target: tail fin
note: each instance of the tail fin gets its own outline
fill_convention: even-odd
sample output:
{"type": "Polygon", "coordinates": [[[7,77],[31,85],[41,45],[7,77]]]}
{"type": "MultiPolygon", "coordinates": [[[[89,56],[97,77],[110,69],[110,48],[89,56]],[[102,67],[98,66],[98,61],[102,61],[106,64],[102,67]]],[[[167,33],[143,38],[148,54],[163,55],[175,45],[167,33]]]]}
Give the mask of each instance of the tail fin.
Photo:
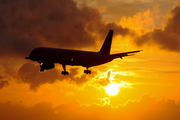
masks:
{"type": "Polygon", "coordinates": [[[110,53],[111,46],[113,34],[113,30],[110,30],[101,48],[99,52],[100,53],[109,55],[110,53]]]}

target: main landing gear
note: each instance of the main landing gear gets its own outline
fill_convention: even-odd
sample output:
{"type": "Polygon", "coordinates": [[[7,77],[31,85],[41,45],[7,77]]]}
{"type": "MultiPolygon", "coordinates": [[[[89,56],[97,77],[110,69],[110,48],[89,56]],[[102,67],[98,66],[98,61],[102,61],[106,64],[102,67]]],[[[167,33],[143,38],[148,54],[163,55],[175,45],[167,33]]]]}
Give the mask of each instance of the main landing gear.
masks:
{"type": "Polygon", "coordinates": [[[60,72],[62,73],[60,74],[67,75],[70,73],[66,71],[66,66],[63,64],[62,64],[64,71],[60,72]]]}
{"type": "Polygon", "coordinates": [[[91,72],[92,71],[88,70],[88,66],[86,71],[85,69],[84,72],[84,73],[89,74],[91,74],[91,72]]]}

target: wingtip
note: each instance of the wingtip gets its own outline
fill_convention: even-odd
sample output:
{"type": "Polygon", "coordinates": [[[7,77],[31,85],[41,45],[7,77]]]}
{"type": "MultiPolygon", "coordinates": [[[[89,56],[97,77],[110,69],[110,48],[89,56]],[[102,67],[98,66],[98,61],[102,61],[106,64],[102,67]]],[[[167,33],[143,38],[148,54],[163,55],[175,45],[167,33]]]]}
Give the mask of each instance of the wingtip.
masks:
{"type": "Polygon", "coordinates": [[[143,51],[145,50],[136,50],[139,52],[143,51]]]}

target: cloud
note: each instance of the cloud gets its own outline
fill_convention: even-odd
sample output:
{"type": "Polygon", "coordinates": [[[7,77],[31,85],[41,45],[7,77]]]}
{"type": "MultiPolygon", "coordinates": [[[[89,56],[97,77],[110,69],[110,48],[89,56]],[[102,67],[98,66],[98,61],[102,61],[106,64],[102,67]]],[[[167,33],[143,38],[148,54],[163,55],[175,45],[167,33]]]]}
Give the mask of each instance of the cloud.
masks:
{"type": "Polygon", "coordinates": [[[158,28],[154,28],[152,31],[148,32],[147,32],[141,36],[136,37],[135,39],[135,43],[139,46],[141,46],[145,44],[153,45],[156,44],[160,47],[160,49],[168,50],[169,51],[180,52],[180,37],[179,32],[180,34],[180,28],[178,24],[179,24],[180,18],[180,6],[178,5],[171,10],[170,10],[168,14],[168,18],[163,22],[164,24],[164,28],[162,29],[158,28]]]}
{"type": "MultiPolygon", "coordinates": [[[[122,26],[115,23],[107,23],[102,20],[101,15],[97,9],[86,6],[81,7],[77,7],[77,4],[72,0],[51,0],[53,1],[45,0],[20,0],[16,1],[8,0],[1,0],[0,5],[0,14],[0,50],[2,70],[10,78],[14,79],[18,78],[21,82],[30,84],[30,89],[36,91],[40,85],[47,83],[53,83],[59,80],[66,80],[73,84],[81,85],[94,77],[97,73],[96,71],[92,71],[93,74],[88,76],[84,74],[77,76],[75,76],[79,74],[78,69],[74,68],[70,69],[70,75],[65,77],[60,75],[60,71],[55,69],[41,73],[39,71],[39,66],[29,63],[19,63],[23,61],[12,61],[9,64],[6,60],[10,58],[3,59],[5,57],[17,57],[21,59],[27,57],[32,49],[42,46],[51,47],[58,47],[76,49],[76,48],[81,49],[96,45],[99,41],[104,40],[110,28],[115,30],[114,34],[116,35],[119,34],[123,36],[131,34],[131,31],[127,28],[122,27],[122,26]],[[7,64],[8,67],[4,66],[3,63],[7,64]],[[16,69],[20,67],[20,70],[16,69]]],[[[5,83],[3,80],[3,86],[5,83]]]]}
{"type": "Polygon", "coordinates": [[[100,103],[101,103],[102,106],[110,105],[110,101],[109,98],[106,97],[102,99],[100,103]]]}
{"type": "Polygon", "coordinates": [[[43,73],[41,73],[39,72],[40,68],[38,64],[37,66],[35,65],[30,63],[26,63],[22,65],[18,72],[18,76],[20,80],[24,83],[26,83],[30,84],[30,89],[36,91],[37,91],[37,88],[41,85],[47,83],[51,83],[51,84],[55,82],[58,78],[60,78],[59,72],[55,69],[50,70],[43,73]]]}
{"type": "Polygon", "coordinates": [[[9,82],[4,80],[0,80],[0,89],[1,89],[5,86],[9,86],[9,82]]]}
{"type": "Polygon", "coordinates": [[[108,72],[102,73],[98,72],[100,73],[98,74],[94,77],[92,82],[90,83],[93,85],[97,87],[97,88],[101,88],[105,89],[105,87],[109,84],[115,84],[121,87],[126,87],[132,85],[129,83],[127,83],[119,79],[120,76],[131,76],[131,73],[127,72],[129,71],[125,72],[113,72],[111,69],[107,71],[108,72]]]}
{"type": "Polygon", "coordinates": [[[5,80],[6,76],[1,76],[0,74],[0,89],[1,89],[6,86],[9,86],[9,82],[5,80]]]}
{"type": "Polygon", "coordinates": [[[19,56],[24,57],[28,55],[30,51],[36,47],[43,46],[48,46],[68,48],[84,48],[90,46],[95,45],[97,39],[102,39],[99,35],[102,35],[104,39],[110,28],[111,29],[115,29],[117,34],[126,35],[130,33],[129,29],[120,27],[114,23],[106,23],[101,20],[101,16],[97,9],[91,8],[86,6],[78,8],[75,2],[71,0],[51,0],[53,1],[45,0],[20,0],[16,1],[8,0],[4,0],[0,2],[0,11],[4,12],[0,12],[0,54],[3,56],[19,56]]]}
{"type": "Polygon", "coordinates": [[[5,120],[20,119],[33,120],[31,119],[35,120],[39,119],[50,120],[48,119],[57,120],[54,117],[54,112],[52,108],[52,104],[50,103],[39,103],[34,106],[29,108],[25,106],[24,105],[19,103],[13,104],[11,102],[7,102],[7,103],[0,104],[1,108],[0,107],[1,114],[0,112],[1,116],[1,120],[5,120]]]}
{"type": "Polygon", "coordinates": [[[96,77],[94,82],[96,82],[93,84],[97,84],[101,86],[106,86],[111,83],[111,80],[109,78],[111,77],[112,71],[110,70],[105,73],[106,74],[100,73],[102,74],[98,73],[100,74],[96,76],[98,77],[96,77]]]}
{"type": "Polygon", "coordinates": [[[92,71],[92,73],[91,75],[87,75],[83,73],[81,75],[78,71],[78,68],[71,68],[69,71],[70,74],[67,76],[61,75],[61,71],[58,70],[54,68],[55,69],[48,70],[42,73],[41,71],[40,73],[40,69],[39,65],[35,65],[31,63],[25,63],[19,68],[18,73],[18,78],[21,82],[26,83],[28,83],[30,85],[30,89],[34,91],[38,91],[37,90],[40,86],[41,85],[48,83],[51,84],[55,83],[57,81],[61,81],[65,80],[70,83],[73,84],[80,86],[88,81],[90,81],[97,73],[96,71],[92,71]]]}
{"type": "Polygon", "coordinates": [[[107,6],[104,8],[106,8],[104,12],[103,13],[104,16],[103,16],[106,20],[111,21],[119,21],[124,15],[127,16],[132,16],[138,12],[146,11],[148,6],[148,8],[153,8],[154,3],[152,2],[154,1],[126,1],[118,0],[110,1],[94,0],[85,0],[87,1],[81,0],[75,0],[78,4],[80,6],[88,5],[89,6],[98,8],[103,6],[107,6]]]}
{"type": "Polygon", "coordinates": [[[47,83],[52,84],[58,81],[66,81],[67,83],[77,85],[78,87],[91,86],[95,87],[99,89],[104,89],[104,87],[111,83],[115,83],[121,85],[119,86],[128,84],[123,82],[124,81],[114,80],[113,77],[118,73],[112,72],[112,70],[108,70],[107,72],[103,73],[100,72],[95,70],[92,70],[92,73],[87,75],[82,72],[82,69],[80,69],[76,67],[72,67],[67,71],[69,71],[69,75],[67,76],[61,75],[61,70],[55,68],[50,70],[47,70],[43,72],[40,72],[40,68],[39,65],[35,65],[31,63],[25,63],[19,68],[17,78],[20,82],[24,83],[28,83],[30,85],[30,89],[36,92],[40,86],[47,83]]]}
{"type": "Polygon", "coordinates": [[[101,104],[83,105],[79,102],[77,100],[73,100],[73,102],[69,104],[62,104],[56,107],[53,107],[52,103],[37,103],[36,105],[29,107],[26,106],[21,103],[17,103],[13,104],[11,102],[1,103],[0,104],[0,115],[2,120],[21,119],[32,120],[30,119],[37,120],[42,119],[47,120],[51,119],[52,120],[56,120],[61,119],[65,120],[72,119],[89,119],[99,120],[112,119],[117,120],[121,119],[128,120],[160,120],[167,120],[171,119],[175,120],[179,120],[180,118],[179,112],[180,108],[180,103],[176,104],[175,101],[171,100],[164,100],[158,101],[153,97],[149,95],[145,95],[138,101],[129,101],[124,105],[120,105],[116,107],[111,107],[110,103],[108,98],[104,99],[107,100],[108,106],[102,106],[101,104]]]}
{"type": "Polygon", "coordinates": [[[152,28],[154,26],[153,13],[149,8],[148,10],[144,12],[140,12],[136,13],[133,17],[129,17],[123,16],[120,21],[119,24],[123,25],[122,26],[130,28],[136,30],[136,32],[137,32],[143,28],[152,28]]]}

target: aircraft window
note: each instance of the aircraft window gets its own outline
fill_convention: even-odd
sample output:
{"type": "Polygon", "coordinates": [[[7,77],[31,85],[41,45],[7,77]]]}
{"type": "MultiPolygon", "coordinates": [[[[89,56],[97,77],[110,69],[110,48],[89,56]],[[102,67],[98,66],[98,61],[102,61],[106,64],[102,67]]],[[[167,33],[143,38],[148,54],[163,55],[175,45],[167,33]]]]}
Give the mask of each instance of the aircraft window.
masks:
{"type": "Polygon", "coordinates": [[[40,53],[40,51],[32,51],[32,53],[40,53]]]}

